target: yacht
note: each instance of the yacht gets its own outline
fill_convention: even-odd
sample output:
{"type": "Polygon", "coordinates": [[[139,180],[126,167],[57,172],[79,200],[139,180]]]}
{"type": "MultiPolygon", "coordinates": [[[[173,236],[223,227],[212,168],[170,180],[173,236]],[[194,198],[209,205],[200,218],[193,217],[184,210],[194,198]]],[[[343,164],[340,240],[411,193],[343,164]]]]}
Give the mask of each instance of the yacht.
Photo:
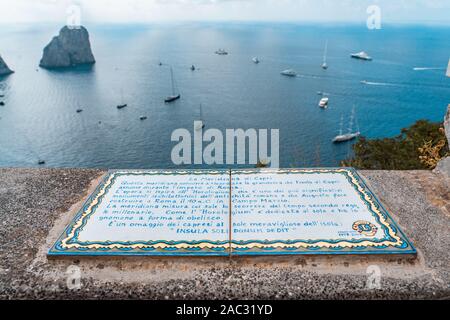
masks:
{"type": "Polygon", "coordinates": [[[327,108],[329,100],[329,98],[327,97],[325,97],[321,99],[318,105],[319,105],[319,107],[323,108],[327,108]]]}
{"type": "Polygon", "coordinates": [[[362,51],[357,53],[351,54],[351,56],[352,58],[364,60],[371,61],[372,59],[373,58],[369,56],[366,52],[362,51]]]}
{"type": "Polygon", "coordinates": [[[228,52],[227,51],[223,49],[220,49],[215,52],[217,55],[228,55],[228,52]]]}
{"type": "Polygon", "coordinates": [[[343,134],[342,125],[343,127],[343,117],[341,116],[340,128],[339,135],[333,138],[332,142],[335,143],[345,142],[356,138],[361,135],[360,134],[359,130],[353,132],[352,125],[353,127],[353,123],[355,116],[355,110],[353,107],[351,118],[350,116],[350,121],[348,131],[347,133],[343,134]]]}
{"type": "Polygon", "coordinates": [[[281,72],[281,74],[285,76],[294,77],[295,77],[297,76],[297,72],[295,70],[291,69],[288,69],[281,72]]]}

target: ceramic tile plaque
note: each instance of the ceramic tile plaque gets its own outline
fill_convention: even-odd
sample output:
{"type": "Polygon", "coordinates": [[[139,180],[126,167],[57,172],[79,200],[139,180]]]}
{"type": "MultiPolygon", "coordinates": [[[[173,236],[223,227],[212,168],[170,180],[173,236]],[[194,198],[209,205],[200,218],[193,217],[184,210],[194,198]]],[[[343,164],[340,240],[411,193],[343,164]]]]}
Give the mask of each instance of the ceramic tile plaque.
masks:
{"type": "Polygon", "coordinates": [[[354,169],[346,168],[327,169],[233,170],[115,171],[109,172],[51,249],[49,255],[259,255],[314,254],[415,254],[414,248],[354,169]]]}

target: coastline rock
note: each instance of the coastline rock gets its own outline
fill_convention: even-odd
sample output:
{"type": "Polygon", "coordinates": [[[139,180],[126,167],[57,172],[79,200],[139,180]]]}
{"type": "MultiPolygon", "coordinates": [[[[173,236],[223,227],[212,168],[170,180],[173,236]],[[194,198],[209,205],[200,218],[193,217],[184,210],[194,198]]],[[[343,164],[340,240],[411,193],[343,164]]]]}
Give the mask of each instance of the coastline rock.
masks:
{"type": "Polygon", "coordinates": [[[447,140],[450,146],[450,105],[448,105],[446,116],[445,115],[444,122],[445,134],[447,138],[447,140]]]}
{"type": "Polygon", "coordinates": [[[7,75],[8,75],[14,72],[14,71],[11,70],[4,61],[0,55],[0,76],[7,75]]]}
{"type": "Polygon", "coordinates": [[[42,58],[40,62],[41,67],[50,69],[55,68],[62,68],[95,63],[95,59],[92,52],[90,44],[88,31],[84,27],[72,28],[65,26],[60,31],[58,36],[54,37],[48,45],[44,49],[42,58]]]}
{"type": "MultiPolygon", "coordinates": [[[[434,172],[439,173],[446,175],[450,178],[450,156],[447,156],[447,157],[443,159],[439,162],[434,170],[434,172]]],[[[445,133],[449,146],[450,144],[450,105],[448,105],[447,111],[446,115],[444,119],[444,125],[445,133]]]]}

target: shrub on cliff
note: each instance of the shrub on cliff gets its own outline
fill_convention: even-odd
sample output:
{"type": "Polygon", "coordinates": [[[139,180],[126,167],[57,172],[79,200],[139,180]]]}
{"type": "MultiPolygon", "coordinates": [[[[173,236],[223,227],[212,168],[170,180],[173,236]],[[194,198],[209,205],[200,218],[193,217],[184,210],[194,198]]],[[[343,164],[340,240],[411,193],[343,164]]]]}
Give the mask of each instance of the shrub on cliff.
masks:
{"type": "Polygon", "coordinates": [[[433,169],[439,160],[448,154],[449,148],[442,123],[433,123],[426,120],[420,120],[408,128],[401,129],[401,134],[393,138],[373,139],[360,138],[353,147],[354,153],[354,158],[342,161],[342,165],[347,166],[352,166],[361,169],[405,170],[420,169],[433,169]]]}

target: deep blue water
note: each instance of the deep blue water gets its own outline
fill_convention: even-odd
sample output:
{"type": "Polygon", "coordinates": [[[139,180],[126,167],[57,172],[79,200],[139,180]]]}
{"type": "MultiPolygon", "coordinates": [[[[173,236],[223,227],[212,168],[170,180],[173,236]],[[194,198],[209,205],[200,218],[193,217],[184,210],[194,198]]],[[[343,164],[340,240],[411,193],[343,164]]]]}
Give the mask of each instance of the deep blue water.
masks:
{"type": "Polygon", "coordinates": [[[0,166],[28,167],[37,165],[38,159],[44,159],[49,167],[162,168],[174,167],[170,159],[171,148],[176,144],[170,141],[171,132],[178,127],[192,129],[202,103],[207,128],[280,128],[280,161],[282,167],[333,166],[350,154],[351,144],[332,145],[331,140],[337,133],[341,115],[347,119],[354,105],[361,133],[370,138],[392,136],[419,119],[442,121],[450,96],[450,78],[444,77],[450,50],[450,27],[386,26],[381,30],[371,31],[362,26],[352,25],[325,26],[313,25],[216,23],[202,24],[129,26],[87,26],[97,64],[91,69],[81,68],[71,71],[47,71],[38,67],[43,48],[58,31],[59,26],[13,26],[0,28],[0,53],[16,74],[0,79],[0,92],[6,105],[0,108],[0,166]],[[163,100],[170,90],[169,68],[158,66],[159,61],[172,65],[182,99],[170,106],[164,104],[163,100]],[[349,53],[365,50],[375,59],[371,63],[350,59],[349,53]],[[328,110],[319,110],[317,90],[329,93],[330,103],[328,110]],[[291,67],[301,73],[299,78],[287,78],[280,75],[280,71],[291,67]],[[320,68],[326,38],[328,42],[328,71],[320,68]],[[213,54],[219,48],[226,48],[230,53],[227,57],[213,54]],[[413,71],[413,67],[432,67],[440,70],[413,71]],[[123,101],[121,91],[128,108],[117,110],[115,106],[123,101]],[[259,66],[251,62],[253,55],[261,59],[259,66]],[[194,63],[199,70],[193,72],[188,68],[194,63]],[[145,122],[138,119],[141,115],[149,116],[145,122]],[[360,84],[361,79],[374,84],[360,84]],[[81,113],[74,112],[79,107],[85,110],[81,113]]]}

